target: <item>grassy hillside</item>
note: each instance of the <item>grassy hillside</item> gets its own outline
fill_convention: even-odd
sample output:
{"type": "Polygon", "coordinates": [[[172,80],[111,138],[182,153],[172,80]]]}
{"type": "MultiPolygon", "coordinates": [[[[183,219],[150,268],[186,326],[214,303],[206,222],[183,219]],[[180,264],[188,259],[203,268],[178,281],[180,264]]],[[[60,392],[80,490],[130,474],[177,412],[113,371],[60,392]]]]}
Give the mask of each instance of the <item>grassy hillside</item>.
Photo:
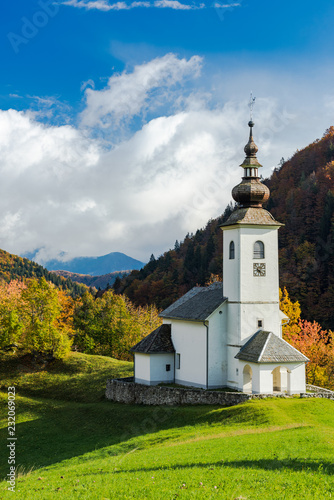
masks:
{"type": "Polygon", "coordinates": [[[104,356],[95,356],[72,352],[63,360],[55,360],[42,370],[32,363],[30,356],[16,357],[10,354],[0,353],[0,390],[7,390],[7,386],[14,385],[21,395],[25,395],[81,402],[94,402],[103,399],[107,378],[133,376],[133,363],[118,360],[104,356]]]}
{"type": "MultiPolygon", "coordinates": [[[[30,381],[25,382],[18,372],[17,360],[7,358],[1,363],[2,387],[14,379],[19,385],[17,400],[17,462],[21,466],[15,496],[19,499],[132,499],[186,499],[191,498],[250,499],[319,499],[332,498],[334,490],[334,429],[333,402],[328,400],[276,399],[253,401],[230,408],[202,407],[152,407],[123,405],[100,400],[101,392],[90,388],[105,383],[106,373],[97,382],[99,366],[110,376],[130,374],[131,365],[104,358],[74,354],[62,365],[54,366],[55,390],[52,383],[51,372],[29,374],[30,381]],[[33,397],[33,380],[41,385],[33,397]],[[75,382],[69,390],[72,378],[75,382]]],[[[6,393],[1,392],[0,443],[6,443],[6,393]]],[[[10,498],[11,492],[6,491],[6,482],[0,484],[0,498],[10,498]]],[[[2,452],[1,459],[0,477],[4,477],[8,467],[2,452]]]]}

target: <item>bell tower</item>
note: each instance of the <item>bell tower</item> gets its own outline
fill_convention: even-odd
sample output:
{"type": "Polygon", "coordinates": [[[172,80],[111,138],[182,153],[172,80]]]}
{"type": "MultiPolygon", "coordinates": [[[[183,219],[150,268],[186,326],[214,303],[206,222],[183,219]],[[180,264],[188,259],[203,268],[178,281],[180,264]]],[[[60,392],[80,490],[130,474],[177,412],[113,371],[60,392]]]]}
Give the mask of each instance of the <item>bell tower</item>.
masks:
{"type": "Polygon", "coordinates": [[[253,139],[253,131],[254,123],[251,119],[248,124],[250,128],[249,140],[244,149],[246,156],[241,166],[243,170],[242,182],[232,189],[232,195],[238,206],[226,222],[222,224],[221,228],[224,232],[223,277],[224,294],[228,299],[228,345],[237,347],[242,345],[259,329],[268,330],[281,337],[281,319],[279,307],[278,234],[278,230],[282,225],[261,205],[269,199],[270,191],[260,180],[258,170],[262,167],[256,156],[258,149],[253,139]]]}

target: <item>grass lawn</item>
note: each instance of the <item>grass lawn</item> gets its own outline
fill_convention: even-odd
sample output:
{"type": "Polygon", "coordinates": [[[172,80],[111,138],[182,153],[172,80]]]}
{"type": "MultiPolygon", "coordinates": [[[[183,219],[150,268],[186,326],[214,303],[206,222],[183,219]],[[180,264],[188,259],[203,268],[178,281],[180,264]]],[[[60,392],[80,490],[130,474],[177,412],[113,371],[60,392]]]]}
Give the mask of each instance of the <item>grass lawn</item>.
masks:
{"type": "Polygon", "coordinates": [[[112,358],[101,356],[93,356],[72,352],[65,360],[52,362],[46,370],[39,370],[33,367],[25,358],[17,358],[9,354],[0,354],[0,390],[7,390],[8,386],[15,385],[16,389],[20,394],[45,397],[53,399],[87,402],[93,402],[104,399],[106,380],[110,378],[127,377],[133,375],[133,363],[116,360],[112,358]]]}
{"type": "MultiPolygon", "coordinates": [[[[205,406],[179,407],[152,407],[124,405],[101,400],[106,377],[131,375],[131,364],[100,357],[73,354],[70,359],[44,373],[32,373],[21,376],[13,358],[5,360],[0,371],[2,390],[14,380],[17,390],[16,463],[20,467],[14,498],[23,499],[155,499],[163,500],[200,498],[235,499],[319,499],[334,498],[334,401],[315,399],[272,399],[253,401],[229,408],[205,406]],[[104,373],[98,383],[98,365],[104,373]],[[89,371],[93,375],[90,385],[89,371]]],[[[5,477],[8,471],[6,460],[6,409],[7,393],[2,391],[0,429],[1,457],[0,478],[5,477]]],[[[14,493],[7,491],[7,482],[0,482],[0,498],[10,498],[14,493]]]]}

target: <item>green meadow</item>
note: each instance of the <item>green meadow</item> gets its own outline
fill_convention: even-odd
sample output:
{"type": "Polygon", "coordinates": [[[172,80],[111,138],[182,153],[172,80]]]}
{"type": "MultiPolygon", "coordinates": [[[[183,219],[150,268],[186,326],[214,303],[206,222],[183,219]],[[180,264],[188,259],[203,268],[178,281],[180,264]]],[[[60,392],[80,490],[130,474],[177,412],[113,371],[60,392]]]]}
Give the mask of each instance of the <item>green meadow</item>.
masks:
{"type": "Polygon", "coordinates": [[[0,498],[35,499],[159,499],[163,500],[200,498],[207,499],[319,499],[334,498],[334,401],[318,399],[270,399],[248,402],[237,406],[224,408],[207,406],[177,407],[151,407],[116,404],[103,399],[106,378],[132,375],[132,364],[103,357],[72,353],[66,361],[52,363],[46,370],[30,369],[25,363],[10,355],[1,355],[0,478],[5,478],[8,472],[7,455],[7,386],[16,386],[16,464],[18,471],[15,493],[7,490],[7,481],[0,482],[0,498]]]}

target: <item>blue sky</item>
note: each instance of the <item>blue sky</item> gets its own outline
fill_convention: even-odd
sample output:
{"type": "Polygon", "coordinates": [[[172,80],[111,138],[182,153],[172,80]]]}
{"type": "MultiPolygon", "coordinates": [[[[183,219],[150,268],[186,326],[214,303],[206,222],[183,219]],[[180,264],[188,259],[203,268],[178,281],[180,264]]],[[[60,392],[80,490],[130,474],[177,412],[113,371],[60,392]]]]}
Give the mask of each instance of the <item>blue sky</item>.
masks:
{"type": "Polygon", "coordinates": [[[312,73],[321,62],[326,64],[331,62],[334,37],[332,26],[334,11],[334,4],[329,0],[320,2],[297,0],[249,0],[213,2],[192,2],[187,5],[204,7],[197,10],[180,10],[171,8],[139,7],[128,10],[98,10],[103,5],[113,5],[113,1],[87,2],[72,1],[73,5],[57,5],[47,0],[14,0],[1,7],[4,12],[1,16],[2,56],[1,103],[3,107],[19,107],[16,101],[8,94],[57,96],[77,109],[82,98],[80,87],[82,82],[91,79],[99,86],[103,86],[103,79],[116,72],[170,52],[186,57],[196,54],[204,56],[211,71],[225,62],[235,67],[269,67],[294,72],[299,67],[312,73]],[[34,20],[40,22],[41,28],[35,25],[34,20]],[[91,6],[89,10],[83,7],[85,3],[91,6]],[[34,25],[34,29],[27,27],[29,22],[34,25]],[[51,15],[41,8],[42,3],[51,15]],[[28,31],[31,39],[23,35],[28,31]],[[12,34],[22,38],[17,39],[12,34]]]}
{"type": "Polygon", "coordinates": [[[250,91],[257,97],[254,110],[255,134],[264,176],[268,176],[279,161],[321,136],[334,121],[334,98],[333,77],[334,5],[332,1],[251,0],[204,2],[169,0],[138,1],[80,0],[12,0],[1,5],[0,28],[1,39],[0,118],[0,166],[2,179],[0,197],[0,247],[16,254],[42,247],[40,258],[54,257],[62,250],[70,256],[93,255],[121,251],[146,261],[153,251],[157,256],[172,246],[174,241],[204,225],[209,218],[218,216],[230,200],[230,190],[239,180],[244,144],[247,140],[248,102],[250,91]]]}

